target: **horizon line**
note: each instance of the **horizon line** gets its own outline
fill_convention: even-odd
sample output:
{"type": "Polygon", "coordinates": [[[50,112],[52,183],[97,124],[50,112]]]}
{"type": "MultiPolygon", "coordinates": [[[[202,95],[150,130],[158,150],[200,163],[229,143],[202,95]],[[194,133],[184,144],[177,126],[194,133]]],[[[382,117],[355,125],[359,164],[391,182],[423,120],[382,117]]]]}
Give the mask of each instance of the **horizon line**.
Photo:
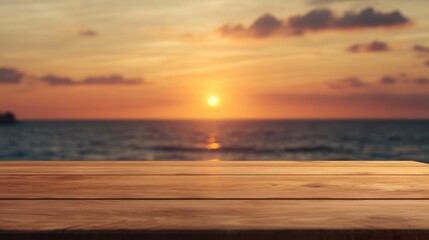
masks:
{"type": "Polygon", "coordinates": [[[362,121],[384,121],[388,120],[395,121],[405,121],[410,120],[429,121],[429,118],[410,118],[406,117],[388,118],[361,118],[356,118],[26,118],[18,120],[19,122],[34,121],[357,121],[355,120],[362,121]]]}

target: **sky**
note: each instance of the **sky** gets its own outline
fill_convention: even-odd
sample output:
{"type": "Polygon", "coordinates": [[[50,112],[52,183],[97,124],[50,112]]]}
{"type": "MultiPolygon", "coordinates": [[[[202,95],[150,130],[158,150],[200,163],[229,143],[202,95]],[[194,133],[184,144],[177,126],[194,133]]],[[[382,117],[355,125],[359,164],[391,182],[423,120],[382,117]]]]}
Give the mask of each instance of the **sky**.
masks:
{"type": "Polygon", "coordinates": [[[0,111],[12,110],[21,119],[273,119],[392,118],[429,118],[429,15],[429,2],[425,0],[292,0],[288,1],[268,0],[90,0],[0,0],[0,111]],[[207,98],[214,95],[219,97],[220,105],[214,108],[207,105],[207,98]]]}

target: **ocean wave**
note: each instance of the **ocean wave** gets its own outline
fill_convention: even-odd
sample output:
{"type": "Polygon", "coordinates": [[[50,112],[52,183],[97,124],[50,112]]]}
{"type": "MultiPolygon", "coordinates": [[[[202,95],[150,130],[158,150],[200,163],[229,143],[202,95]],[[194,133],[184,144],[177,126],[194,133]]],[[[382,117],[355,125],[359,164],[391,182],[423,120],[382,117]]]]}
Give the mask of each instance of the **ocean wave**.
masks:
{"type": "Polygon", "coordinates": [[[340,149],[336,149],[330,146],[308,146],[288,147],[280,149],[270,148],[245,147],[239,146],[231,146],[221,147],[218,149],[209,149],[205,147],[197,147],[175,146],[154,146],[146,150],[170,152],[211,152],[234,153],[262,153],[260,154],[269,153],[281,152],[296,153],[305,153],[322,152],[326,153],[327,152],[337,152],[342,150],[340,149]]]}
{"type": "Polygon", "coordinates": [[[338,151],[340,150],[329,146],[301,146],[299,147],[294,147],[284,148],[283,150],[287,152],[333,152],[338,151]]]}

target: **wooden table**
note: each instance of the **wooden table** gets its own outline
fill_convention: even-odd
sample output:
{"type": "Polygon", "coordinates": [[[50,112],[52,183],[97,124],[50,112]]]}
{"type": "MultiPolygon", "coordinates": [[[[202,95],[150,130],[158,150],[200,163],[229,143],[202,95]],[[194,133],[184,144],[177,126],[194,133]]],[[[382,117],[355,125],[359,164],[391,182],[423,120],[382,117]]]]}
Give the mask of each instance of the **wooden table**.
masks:
{"type": "Polygon", "coordinates": [[[173,161],[141,162],[0,162],[0,239],[169,239],[314,239],[429,239],[429,164],[407,161],[381,161],[374,162],[352,161],[345,162],[303,161],[264,162],[246,161],[208,161],[186,162],[173,161]]]}

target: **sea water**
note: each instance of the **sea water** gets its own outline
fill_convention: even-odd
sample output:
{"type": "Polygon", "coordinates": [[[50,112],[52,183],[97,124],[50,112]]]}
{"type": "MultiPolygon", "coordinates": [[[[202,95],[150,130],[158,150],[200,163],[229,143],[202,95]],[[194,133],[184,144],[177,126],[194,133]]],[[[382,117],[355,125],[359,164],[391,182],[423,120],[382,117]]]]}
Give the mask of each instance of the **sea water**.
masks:
{"type": "Polygon", "coordinates": [[[23,121],[18,124],[0,126],[0,160],[214,160],[378,160],[415,160],[429,162],[429,121],[421,120],[232,120],[224,121],[192,120],[174,121],[148,120],[136,121],[23,121]]]}

